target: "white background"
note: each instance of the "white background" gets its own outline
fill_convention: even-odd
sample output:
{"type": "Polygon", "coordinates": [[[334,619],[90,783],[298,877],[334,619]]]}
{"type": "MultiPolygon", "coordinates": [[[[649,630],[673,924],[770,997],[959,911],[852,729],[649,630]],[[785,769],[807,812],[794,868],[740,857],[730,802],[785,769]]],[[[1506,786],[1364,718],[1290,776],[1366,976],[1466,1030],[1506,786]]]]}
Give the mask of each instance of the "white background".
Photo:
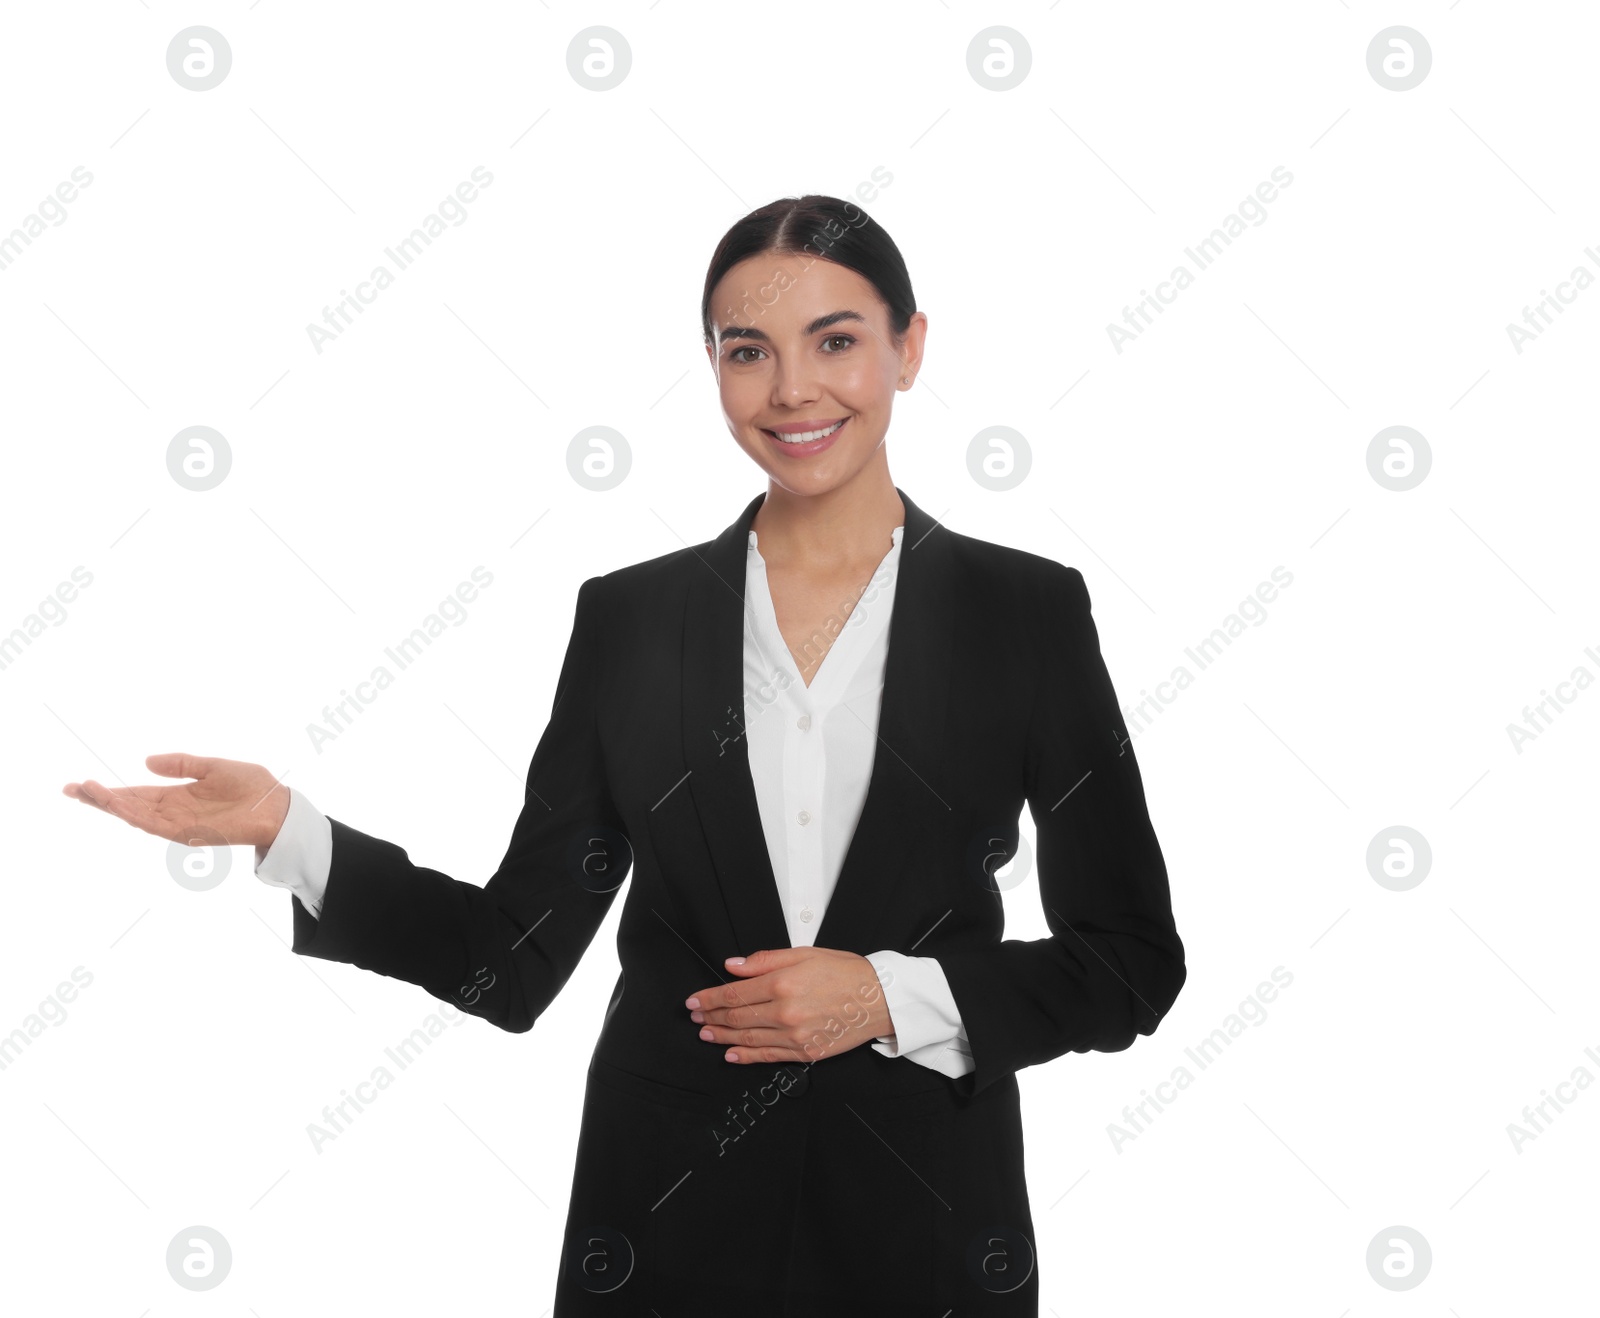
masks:
{"type": "MultiPolygon", "coordinates": [[[[889,432],[895,482],[950,527],[1080,567],[1120,698],[1130,708],[1280,565],[1294,582],[1135,742],[1189,960],[1189,982],[1157,1033],[1120,1054],[1072,1054],[1021,1074],[1044,1313],[1145,1316],[1217,1302],[1235,1314],[1488,1314],[1593,1308],[1592,1206],[1600,1095],[1587,1088],[1519,1149],[1507,1127],[1579,1068],[1600,1076],[1593,952],[1596,686],[1518,753],[1506,728],[1600,649],[1593,583],[1594,375],[1600,292],[1589,288],[1519,354],[1505,328],[1580,264],[1600,274],[1593,8],[1572,4],[940,5],[186,5],[8,6],[0,49],[1,236],[82,165],[94,179],[0,274],[6,484],[0,636],[83,566],[93,582],[0,673],[8,901],[0,958],[0,1035],[21,1026],[79,965],[94,979],[4,1070],[6,1309],[113,1314],[548,1312],[570,1179],[585,1062],[616,972],[613,913],[558,1002],[522,1037],[470,1020],[450,1030],[319,1154],[306,1129],[439,1005],[415,987],[289,953],[290,897],[255,881],[245,848],[219,888],[189,893],[167,875],[165,844],[61,796],[63,782],[150,783],[144,756],[173,749],[263,762],[325,810],[455,876],[484,882],[504,851],[584,578],[710,538],[765,484],[728,435],[698,333],[700,287],[716,239],[754,206],[807,191],[844,196],[886,171],[867,208],[901,246],[930,325],[925,366],[889,432]],[[495,583],[347,732],[317,753],[306,730],[480,564],[495,583]],[[481,164],[494,183],[338,340],[317,353],[305,329],[481,164]],[[1120,354],[1106,329],[1281,165],[1294,182],[1120,354]],[[167,1242],[196,1223],[229,1239],[234,1270],[217,1291],[190,1294],[166,1274],[167,1242]],[[167,72],[167,43],[191,23],[221,31],[234,63],[214,90],[188,91],[167,72]],[[1433,1269],[1417,1289],[1394,1294],[1368,1275],[1368,1242],[1398,1224],[1428,1239],[1433,1269]],[[1425,34],[1433,68],[1412,91],[1380,87],[1365,64],[1372,36],[1395,23],[1425,34]],[[232,454],[228,479],[198,494],[167,474],[168,443],[193,424],[220,430],[232,454]],[[1411,491],[1386,490],[1367,470],[1371,437],[1395,424],[1426,435],[1433,465],[1411,491]],[[623,34],[633,67],[613,91],[587,90],[568,71],[568,43],[592,23],[623,34]],[[1368,843],[1395,824],[1419,830],[1434,858],[1420,886],[1390,892],[1367,869],[1368,843]],[[568,443],[592,424],[626,436],[632,472],[605,494],[568,476],[568,443]],[[986,89],[968,70],[968,43],[994,23],[1027,41],[1032,69],[1012,91],[986,89]],[[1004,494],[969,476],[968,445],[994,424],[1026,436],[1032,469],[1004,494]],[[1281,965],[1294,982],[1202,1072],[1187,1055],[1281,965]],[[1182,1065],[1194,1082],[1120,1145],[1112,1124],[1182,1065]]],[[[1045,935],[1033,879],[1007,894],[1008,937],[1045,935]]],[[[705,1227],[707,1266],[729,1247],[745,1203],[705,1227]]]]}

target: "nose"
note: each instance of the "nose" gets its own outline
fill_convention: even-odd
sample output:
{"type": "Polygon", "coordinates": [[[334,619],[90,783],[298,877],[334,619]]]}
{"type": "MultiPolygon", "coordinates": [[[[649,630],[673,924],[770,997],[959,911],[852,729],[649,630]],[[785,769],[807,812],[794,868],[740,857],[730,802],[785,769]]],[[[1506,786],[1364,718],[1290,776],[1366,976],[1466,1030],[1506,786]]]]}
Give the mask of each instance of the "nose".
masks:
{"type": "Polygon", "coordinates": [[[799,357],[791,356],[779,362],[773,377],[773,402],[777,405],[792,407],[804,406],[816,400],[821,394],[812,365],[802,353],[799,357]]]}

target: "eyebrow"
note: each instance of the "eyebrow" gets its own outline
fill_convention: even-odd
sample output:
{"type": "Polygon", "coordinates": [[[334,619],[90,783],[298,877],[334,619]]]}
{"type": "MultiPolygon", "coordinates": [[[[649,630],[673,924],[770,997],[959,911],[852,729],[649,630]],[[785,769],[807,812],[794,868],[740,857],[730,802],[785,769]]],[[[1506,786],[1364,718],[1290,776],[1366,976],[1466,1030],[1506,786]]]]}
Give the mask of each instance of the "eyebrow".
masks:
{"type": "MultiPolygon", "coordinates": [[[[855,311],[846,309],[833,312],[816,318],[803,328],[801,337],[809,337],[821,330],[845,321],[856,321],[866,325],[866,318],[855,311]]],[[[718,341],[719,346],[731,339],[741,338],[771,342],[770,337],[763,331],[752,326],[729,326],[719,332],[718,341]]]]}

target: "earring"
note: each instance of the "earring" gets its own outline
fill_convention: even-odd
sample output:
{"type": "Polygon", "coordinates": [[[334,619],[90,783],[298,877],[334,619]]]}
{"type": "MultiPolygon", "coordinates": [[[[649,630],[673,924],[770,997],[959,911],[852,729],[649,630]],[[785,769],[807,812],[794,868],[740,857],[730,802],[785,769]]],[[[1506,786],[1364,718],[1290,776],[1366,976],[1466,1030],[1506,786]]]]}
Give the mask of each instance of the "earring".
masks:
{"type": "Polygon", "coordinates": [[[908,384],[909,382],[908,377],[902,376],[900,380],[900,384],[908,384]]]}

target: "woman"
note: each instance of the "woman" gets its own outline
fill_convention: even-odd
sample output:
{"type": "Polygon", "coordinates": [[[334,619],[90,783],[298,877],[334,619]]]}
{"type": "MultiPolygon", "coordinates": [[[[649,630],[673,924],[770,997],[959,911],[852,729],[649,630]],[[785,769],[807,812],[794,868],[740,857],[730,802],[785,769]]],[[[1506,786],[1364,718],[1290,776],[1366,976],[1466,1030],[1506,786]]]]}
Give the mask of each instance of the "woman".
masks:
{"type": "Polygon", "coordinates": [[[320,813],[258,765],[171,754],[146,763],[181,786],[108,789],[90,780],[65,791],[160,837],[257,844],[260,877],[293,888],[294,951],[401,978],[508,1031],[528,1031],[568,979],[630,871],[617,942],[622,967],[590,1062],[555,1315],[704,1313],[739,1301],[773,1314],[1037,1314],[1038,1290],[1016,1071],[1071,1052],[1120,1050],[1156,1028],[1186,979],[1164,865],[1078,571],[944,529],[890,480],[885,441],[894,395],[916,377],[927,329],[896,244],[856,206],[810,195],[757,209],[727,232],[710,263],[701,309],[707,350],[731,434],[769,481],[714,540],[584,581],[549,723],[533,755],[524,805],[501,866],[483,888],[410,863],[404,850],[320,813]],[[1022,802],[1031,810],[1049,938],[1005,941],[997,872],[1016,852],[1022,802]]]}

